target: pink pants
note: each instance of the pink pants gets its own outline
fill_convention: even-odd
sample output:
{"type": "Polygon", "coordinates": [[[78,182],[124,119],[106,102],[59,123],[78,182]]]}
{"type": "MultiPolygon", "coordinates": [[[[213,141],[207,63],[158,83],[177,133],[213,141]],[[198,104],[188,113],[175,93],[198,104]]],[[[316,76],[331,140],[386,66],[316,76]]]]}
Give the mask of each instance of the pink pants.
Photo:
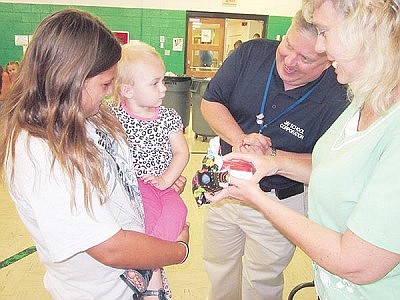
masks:
{"type": "Polygon", "coordinates": [[[143,180],[138,179],[139,188],[142,196],[145,218],[145,233],[155,237],[170,241],[176,241],[177,237],[181,232],[183,227],[186,222],[187,210],[186,206],[178,193],[171,188],[164,190],[160,190],[153,186],[142,181],[143,180]]]}

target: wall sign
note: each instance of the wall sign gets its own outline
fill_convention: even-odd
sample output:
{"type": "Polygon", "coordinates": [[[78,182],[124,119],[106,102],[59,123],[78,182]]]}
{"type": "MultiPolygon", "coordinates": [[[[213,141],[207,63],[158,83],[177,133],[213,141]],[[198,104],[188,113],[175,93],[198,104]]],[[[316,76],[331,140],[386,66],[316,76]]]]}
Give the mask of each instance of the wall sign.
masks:
{"type": "Polygon", "coordinates": [[[222,3],[225,4],[233,5],[237,5],[237,0],[222,0],[222,3]]]}
{"type": "Polygon", "coordinates": [[[183,38],[173,38],[173,51],[182,51],[183,49],[183,38]]]}
{"type": "Polygon", "coordinates": [[[114,36],[122,43],[120,44],[127,44],[129,41],[129,32],[127,31],[113,31],[114,36]]]}
{"type": "Polygon", "coordinates": [[[204,43],[210,43],[211,41],[211,37],[212,31],[209,29],[202,29],[201,32],[201,42],[204,43]]]}
{"type": "Polygon", "coordinates": [[[15,35],[14,38],[15,46],[27,46],[29,41],[29,36],[27,35],[15,35]]]}

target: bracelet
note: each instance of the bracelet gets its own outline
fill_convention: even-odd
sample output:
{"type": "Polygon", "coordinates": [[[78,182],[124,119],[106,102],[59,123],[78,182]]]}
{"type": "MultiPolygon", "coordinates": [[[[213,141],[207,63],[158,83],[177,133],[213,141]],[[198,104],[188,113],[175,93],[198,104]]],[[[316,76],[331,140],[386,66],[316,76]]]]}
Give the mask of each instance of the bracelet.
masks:
{"type": "Polygon", "coordinates": [[[275,157],[277,155],[277,151],[276,148],[275,148],[271,146],[271,156],[275,157]]]}
{"type": "Polygon", "coordinates": [[[179,264],[180,264],[184,263],[187,259],[189,255],[189,247],[187,243],[183,241],[179,241],[177,242],[185,246],[186,253],[185,256],[179,264]]]}

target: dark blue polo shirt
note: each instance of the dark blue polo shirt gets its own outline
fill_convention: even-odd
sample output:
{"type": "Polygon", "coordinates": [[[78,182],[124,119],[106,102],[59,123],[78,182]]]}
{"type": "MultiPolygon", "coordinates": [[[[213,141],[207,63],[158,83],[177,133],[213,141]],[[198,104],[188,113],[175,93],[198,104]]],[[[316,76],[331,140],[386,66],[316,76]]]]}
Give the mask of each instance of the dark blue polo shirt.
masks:
{"type": "MultiPolygon", "coordinates": [[[[313,86],[319,81],[318,86],[306,100],[265,128],[262,133],[271,138],[274,147],[286,151],[301,153],[311,153],[316,142],[319,138],[330,126],[348,105],[346,86],[339,84],[336,79],[333,67],[328,68],[318,79],[301,87],[286,91],[275,66],[264,114],[265,123],[277,116],[300,98],[313,86]]],[[[210,82],[202,98],[212,102],[219,102],[228,108],[234,118],[245,133],[254,133],[259,131],[260,127],[256,122],[256,115],[260,113],[264,93],[269,72],[275,59],[278,42],[261,39],[255,39],[242,44],[232,55],[228,57],[210,82]]],[[[263,190],[287,188],[297,183],[289,179],[279,176],[271,176],[263,179],[260,183],[263,190]]],[[[225,142],[221,140],[222,154],[231,153],[231,146],[225,142]]]]}

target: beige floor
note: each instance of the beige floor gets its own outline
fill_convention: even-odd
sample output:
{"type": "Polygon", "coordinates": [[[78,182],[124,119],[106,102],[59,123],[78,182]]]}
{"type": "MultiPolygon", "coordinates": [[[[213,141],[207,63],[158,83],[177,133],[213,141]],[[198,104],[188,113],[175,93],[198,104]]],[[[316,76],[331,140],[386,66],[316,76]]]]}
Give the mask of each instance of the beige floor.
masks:
{"type": "MultiPolygon", "coordinates": [[[[191,194],[190,180],[195,172],[201,165],[200,163],[208,146],[208,142],[203,142],[201,136],[196,140],[189,124],[186,130],[186,136],[190,147],[191,157],[189,164],[185,170],[184,175],[189,179],[183,197],[188,207],[189,213],[188,219],[191,224],[190,257],[185,264],[177,266],[167,267],[166,270],[172,290],[174,299],[193,300],[202,300],[207,298],[209,282],[202,263],[202,253],[203,249],[202,232],[203,215],[206,207],[198,208],[191,194]]],[[[36,299],[45,300],[50,298],[43,287],[42,280],[44,270],[38,259],[37,254],[34,253],[0,270],[0,300],[27,299],[36,299]]],[[[14,205],[10,199],[4,186],[0,186],[0,262],[34,244],[16,214],[14,205]]],[[[293,287],[300,283],[312,280],[310,260],[298,249],[293,259],[285,273],[285,280],[284,299],[287,299],[287,295],[293,287]]],[[[307,288],[298,293],[295,298],[301,300],[316,299],[314,288],[307,288]]]]}

